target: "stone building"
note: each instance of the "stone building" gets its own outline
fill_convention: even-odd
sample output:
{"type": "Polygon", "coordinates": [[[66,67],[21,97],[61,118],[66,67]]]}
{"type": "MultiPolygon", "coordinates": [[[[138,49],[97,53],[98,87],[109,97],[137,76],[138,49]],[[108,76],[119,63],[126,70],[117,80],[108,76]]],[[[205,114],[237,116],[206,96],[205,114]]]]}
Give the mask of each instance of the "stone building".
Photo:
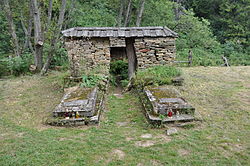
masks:
{"type": "Polygon", "coordinates": [[[70,61],[70,65],[71,75],[76,77],[81,75],[85,70],[89,70],[101,66],[103,66],[107,73],[112,59],[128,58],[128,63],[129,76],[130,78],[137,69],[142,69],[157,65],[169,64],[174,60],[176,53],[175,41],[177,37],[177,33],[174,32],[166,27],[123,27],[119,28],[115,27],[76,27],[61,31],[65,39],[65,46],[68,52],[68,56],[70,61]]]}

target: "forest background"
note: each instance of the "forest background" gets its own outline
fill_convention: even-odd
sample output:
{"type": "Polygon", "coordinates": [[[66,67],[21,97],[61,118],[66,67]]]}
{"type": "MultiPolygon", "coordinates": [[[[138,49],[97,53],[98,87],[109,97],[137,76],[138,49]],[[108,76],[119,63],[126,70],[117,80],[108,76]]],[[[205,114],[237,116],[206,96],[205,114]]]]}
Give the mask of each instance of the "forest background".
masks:
{"type": "Polygon", "coordinates": [[[17,75],[30,73],[31,68],[42,74],[46,73],[50,69],[60,66],[63,70],[68,68],[68,61],[66,51],[63,46],[61,30],[77,26],[86,27],[96,27],[149,26],[166,26],[179,34],[176,44],[177,48],[177,60],[186,60],[188,56],[188,51],[192,49],[193,55],[193,65],[198,66],[219,66],[223,63],[222,56],[226,57],[229,61],[230,65],[250,65],[250,23],[249,19],[250,13],[250,0],[83,0],[79,1],[75,0],[2,0],[0,4],[0,77],[6,75],[17,75]]]}

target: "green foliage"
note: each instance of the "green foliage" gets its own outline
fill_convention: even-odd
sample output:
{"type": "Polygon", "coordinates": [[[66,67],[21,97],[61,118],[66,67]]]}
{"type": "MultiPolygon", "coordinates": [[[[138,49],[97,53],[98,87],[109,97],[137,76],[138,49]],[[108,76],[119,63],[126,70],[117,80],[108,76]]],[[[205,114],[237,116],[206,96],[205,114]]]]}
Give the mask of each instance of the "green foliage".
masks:
{"type": "Polygon", "coordinates": [[[8,62],[8,58],[4,58],[0,59],[0,77],[4,76],[5,75],[9,74],[10,70],[9,72],[8,64],[9,60],[8,62]]]}
{"type": "Polygon", "coordinates": [[[100,75],[83,75],[82,77],[82,81],[81,86],[84,87],[93,87],[97,86],[100,81],[104,79],[104,77],[100,75]]]}
{"type": "Polygon", "coordinates": [[[193,12],[189,11],[187,11],[186,15],[181,16],[180,20],[177,23],[175,30],[179,34],[180,38],[176,40],[178,41],[176,42],[177,52],[177,59],[180,60],[187,60],[188,54],[188,50],[191,49],[193,53],[193,65],[200,65],[204,66],[215,65],[219,65],[223,63],[222,59],[221,61],[221,56],[223,55],[222,48],[220,44],[216,39],[211,31],[209,27],[210,23],[209,24],[208,20],[203,19],[199,19],[199,18],[194,16],[193,12]]]}
{"type": "Polygon", "coordinates": [[[144,26],[168,26],[169,28],[173,28],[174,26],[174,13],[172,8],[173,4],[171,1],[161,0],[148,0],[147,2],[146,0],[145,8],[141,25],[144,26]]]}
{"type": "Polygon", "coordinates": [[[30,72],[29,71],[29,67],[32,61],[30,58],[32,56],[29,54],[25,54],[21,57],[14,57],[9,59],[8,62],[8,67],[11,73],[16,76],[30,72]]]}
{"type": "Polygon", "coordinates": [[[117,86],[119,83],[122,87],[126,87],[129,81],[128,80],[128,62],[123,60],[117,60],[110,63],[110,72],[112,80],[111,78],[110,82],[111,80],[111,85],[113,85],[117,86]]]}
{"type": "Polygon", "coordinates": [[[209,27],[210,23],[209,24],[208,20],[203,19],[199,19],[199,18],[194,16],[194,15],[191,11],[187,11],[186,15],[181,16],[180,20],[176,23],[175,31],[179,33],[180,37],[180,38],[177,42],[177,49],[189,48],[193,48],[198,47],[206,49],[212,49],[218,46],[219,46],[219,44],[216,40],[216,39],[213,35],[209,27]]]}
{"type": "Polygon", "coordinates": [[[12,48],[11,47],[11,42],[10,38],[11,40],[8,30],[8,25],[6,20],[4,16],[4,12],[0,12],[0,42],[1,40],[0,45],[0,58],[3,58],[4,57],[4,53],[5,54],[11,53],[10,52],[12,48]]]}
{"type": "Polygon", "coordinates": [[[88,27],[93,26],[111,26],[111,27],[116,25],[116,12],[117,14],[116,8],[118,8],[119,4],[115,2],[112,1],[114,0],[105,1],[107,0],[89,0],[87,1],[77,2],[77,6],[75,10],[74,9],[73,17],[70,23],[69,27],[78,26],[84,26],[88,27]]]}
{"type": "Polygon", "coordinates": [[[230,66],[231,65],[250,65],[250,56],[248,56],[246,55],[250,53],[250,47],[249,47],[245,49],[244,48],[242,45],[236,44],[235,43],[231,41],[227,41],[223,46],[224,55],[228,58],[230,66]]]}
{"type": "MultiPolygon", "coordinates": [[[[182,11],[185,13],[179,20],[175,20],[175,14],[173,8],[177,4],[171,0],[147,0],[145,4],[145,9],[142,18],[141,26],[166,26],[179,33],[179,37],[176,44],[177,48],[177,60],[187,60],[188,50],[192,48],[193,54],[194,65],[201,65],[205,66],[212,65],[220,65],[223,63],[221,56],[227,56],[231,65],[249,65],[249,58],[250,50],[249,46],[250,24],[249,17],[250,13],[250,1],[248,0],[192,0],[181,1],[182,5],[189,11],[182,11]]],[[[83,1],[75,1],[75,4],[70,1],[67,2],[67,7],[63,29],[79,26],[89,27],[96,26],[108,26],[112,27],[117,25],[117,18],[119,14],[120,1],[116,0],[87,0],[83,1]]],[[[9,32],[8,24],[3,11],[0,14],[0,70],[0,75],[9,74],[13,71],[17,75],[25,70],[25,59],[13,59],[11,63],[7,57],[13,55],[13,46],[9,32]]],[[[25,39],[25,34],[21,24],[21,18],[27,29],[29,20],[29,1],[10,1],[10,4],[17,35],[19,41],[20,49],[23,53],[28,51],[30,60],[33,57],[29,48],[23,48],[25,39]]],[[[44,50],[44,58],[46,58],[51,47],[51,41],[55,34],[57,19],[60,13],[61,1],[57,0],[53,2],[53,16],[50,25],[45,33],[44,50]]],[[[57,49],[53,57],[51,67],[60,66],[64,69],[68,69],[68,60],[63,45],[60,41],[56,47],[57,49]]],[[[42,29],[46,29],[46,26],[49,1],[45,0],[41,0],[40,5],[42,29]]],[[[130,26],[135,26],[136,17],[138,10],[140,0],[133,0],[132,6],[130,26]]],[[[127,73],[124,69],[124,73],[121,74],[122,80],[126,80],[127,73]]],[[[34,45],[32,32],[31,40],[34,45]]]]}
{"type": "Polygon", "coordinates": [[[10,58],[5,57],[0,60],[0,77],[5,75],[12,74],[15,76],[19,76],[19,75],[28,73],[29,71],[29,67],[32,63],[31,55],[29,54],[23,54],[22,57],[8,57],[10,58]]]}
{"type": "Polygon", "coordinates": [[[129,79],[128,78],[128,62],[126,61],[120,60],[116,60],[118,61],[114,61],[110,63],[110,74],[114,75],[119,76],[121,80],[129,79]]]}
{"type": "Polygon", "coordinates": [[[143,70],[141,70],[137,72],[136,77],[133,82],[134,86],[139,87],[143,87],[149,85],[158,85],[171,84],[172,77],[173,78],[181,75],[181,71],[178,69],[172,66],[156,66],[143,70]]]}
{"type": "MultiPolygon", "coordinates": [[[[57,43],[57,45],[53,58],[52,56],[52,60],[51,63],[50,68],[55,68],[56,66],[60,66],[64,69],[62,70],[67,70],[69,67],[69,63],[66,49],[63,47],[63,43],[62,42],[58,42],[60,43],[57,43]]],[[[48,43],[45,43],[44,48],[44,54],[47,56],[45,57],[46,59],[49,52],[50,48],[50,47],[48,43]]]]}
{"type": "Polygon", "coordinates": [[[127,79],[123,80],[121,80],[121,86],[123,87],[127,87],[128,83],[129,85],[129,80],[127,79]]]}
{"type": "Polygon", "coordinates": [[[202,18],[202,17],[207,19],[211,22],[211,26],[214,33],[218,38],[220,42],[224,43],[228,41],[234,42],[236,44],[244,46],[246,48],[249,44],[249,36],[250,32],[249,30],[250,24],[249,20],[250,10],[250,0],[239,0],[235,1],[231,0],[190,0],[185,2],[185,6],[190,9],[193,8],[195,13],[198,17],[202,18]]]}
{"type": "Polygon", "coordinates": [[[114,75],[110,75],[109,82],[112,86],[117,86],[118,85],[116,81],[116,77],[114,75]]]}

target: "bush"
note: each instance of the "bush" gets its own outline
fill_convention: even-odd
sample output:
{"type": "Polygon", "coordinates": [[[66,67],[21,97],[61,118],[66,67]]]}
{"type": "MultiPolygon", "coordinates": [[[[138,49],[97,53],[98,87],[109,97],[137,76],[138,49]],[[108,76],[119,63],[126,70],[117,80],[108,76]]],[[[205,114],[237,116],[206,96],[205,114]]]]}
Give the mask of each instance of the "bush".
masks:
{"type": "Polygon", "coordinates": [[[7,58],[4,58],[0,60],[0,77],[4,76],[5,75],[9,74],[10,70],[9,72],[8,62],[9,62],[7,58]]]}
{"type": "Polygon", "coordinates": [[[127,87],[128,83],[129,85],[129,80],[127,79],[123,80],[121,80],[121,86],[123,87],[127,87]]]}
{"type": "Polygon", "coordinates": [[[122,87],[126,87],[129,81],[128,80],[128,62],[126,61],[120,60],[115,61],[111,62],[110,67],[110,73],[112,77],[111,82],[112,80],[111,84],[117,86],[117,84],[121,84],[122,87]]]}
{"type": "Polygon", "coordinates": [[[110,74],[114,75],[119,76],[121,80],[129,79],[128,78],[128,62],[121,60],[116,60],[118,61],[111,62],[110,65],[110,74]]]}
{"type": "Polygon", "coordinates": [[[33,57],[29,54],[23,54],[22,57],[14,57],[9,59],[8,62],[8,67],[11,73],[12,74],[16,76],[27,73],[28,71],[29,73],[29,67],[32,61],[30,58],[33,57]]]}
{"type": "Polygon", "coordinates": [[[157,66],[153,67],[140,71],[137,72],[135,80],[133,81],[133,85],[137,87],[143,87],[149,85],[157,85],[171,84],[172,78],[176,77],[181,75],[181,71],[178,69],[172,66],[157,66]]]}
{"type": "Polygon", "coordinates": [[[84,87],[93,87],[97,86],[100,81],[104,79],[104,77],[100,75],[83,75],[82,77],[82,81],[81,86],[84,87]]]}
{"type": "Polygon", "coordinates": [[[181,16],[180,20],[178,21],[174,30],[179,33],[179,37],[176,42],[177,52],[177,60],[187,60],[188,54],[188,50],[192,49],[193,55],[193,65],[198,66],[198,65],[205,66],[221,65],[223,62],[221,59],[223,52],[221,44],[217,41],[210,28],[210,24],[207,20],[203,19],[200,19],[194,16],[194,13],[191,11],[186,11],[186,15],[181,16]]]}

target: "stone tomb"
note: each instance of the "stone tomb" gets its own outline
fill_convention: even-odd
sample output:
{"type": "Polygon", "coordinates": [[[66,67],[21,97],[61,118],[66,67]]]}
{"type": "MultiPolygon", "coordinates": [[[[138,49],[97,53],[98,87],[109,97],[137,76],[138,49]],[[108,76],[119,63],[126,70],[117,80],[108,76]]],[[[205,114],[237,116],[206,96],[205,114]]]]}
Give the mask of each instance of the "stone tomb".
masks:
{"type": "Polygon", "coordinates": [[[84,88],[78,87],[70,91],[64,95],[60,103],[55,109],[53,113],[54,117],[56,117],[58,121],[54,121],[50,124],[55,125],[77,125],[92,124],[96,124],[99,122],[99,118],[104,96],[98,89],[97,87],[93,88],[84,88]]]}
{"type": "Polygon", "coordinates": [[[152,87],[148,86],[150,87],[145,87],[145,88],[142,95],[142,102],[145,109],[145,113],[147,118],[148,118],[149,122],[156,124],[171,122],[178,121],[187,121],[194,120],[194,112],[195,110],[185,99],[181,98],[177,90],[171,87],[152,87]]]}

